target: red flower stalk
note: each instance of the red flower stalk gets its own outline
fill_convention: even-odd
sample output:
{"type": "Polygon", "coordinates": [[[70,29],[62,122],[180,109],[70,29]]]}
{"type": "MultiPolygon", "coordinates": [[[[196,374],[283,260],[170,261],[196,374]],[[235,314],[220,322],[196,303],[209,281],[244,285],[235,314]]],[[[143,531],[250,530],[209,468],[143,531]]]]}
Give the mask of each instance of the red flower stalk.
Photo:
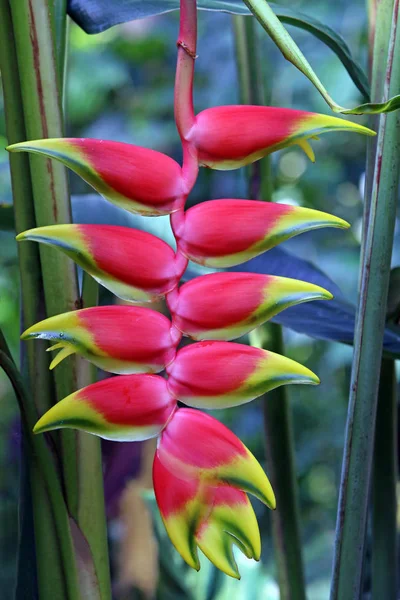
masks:
{"type": "Polygon", "coordinates": [[[278,386],[291,383],[319,384],[319,378],[305,367],[273,352],[225,341],[198,342],[175,351],[182,333],[200,341],[206,339],[229,340],[244,334],[287,307],[304,301],[331,298],[330,293],[312,284],[278,277],[240,273],[223,273],[201,277],[176,289],[189,259],[208,266],[223,267],[239,264],[298,234],[321,227],[349,227],[343,219],[310,209],[239,199],[213,200],[184,211],[185,200],[196,180],[199,165],[223,170],[241,167],[285,146],[300,145],[313,161],[314,157],[308,140],[326,131],[350,130],[373,136],[373,131],[335,117],[279,108],[247,106],[212,107],[195,116],[193,105],[193,78],[196,49],[196,0],[182,0],[175,93],[175,120],[183,144],[183,168],[163,154],[135,146],[98,140],[43,140],[12,145],[11,151],[31,151],[55,158],[72,168],[110,201],[130,211],[150,215],[171,214],[171,225],[177,241],[177,254],[165,242],[147,233],[123,227],[87,225],[60,225],[33,229],[19,235],[17,239],[39,241],[60,249],[117,296],[130,301],[151,301],[166,295],[173,322],[147,309],[132,307],[105,307],[82,310],[47,319],[25,331],[23,339],[34,337],[56,341],[61,351],[51,366],[75,351],[102,368],[117,373],[144,373],[114,377],[77,391],[53,406],[35,425],[36,433],[67,427],[79,429],[113,440],[137,440],[160,435],[153,471],[154,487],[160,512],[172,542],[189,566],[199,569],[198,546],[215,565],[233,577],[240,577],[232,552],[233,542],[250,558],[260,559],[260,538],[257,523],[246,493],[252,493],[271,508],[275,508],[275,497],[267,477],[253,455],[224,425],[207,415],[191,409],[177,409],[177,399],[191,406],[214,409],[242,404],[278,386]],[[166,368],[168,379],[150,374],[166,368]]]}

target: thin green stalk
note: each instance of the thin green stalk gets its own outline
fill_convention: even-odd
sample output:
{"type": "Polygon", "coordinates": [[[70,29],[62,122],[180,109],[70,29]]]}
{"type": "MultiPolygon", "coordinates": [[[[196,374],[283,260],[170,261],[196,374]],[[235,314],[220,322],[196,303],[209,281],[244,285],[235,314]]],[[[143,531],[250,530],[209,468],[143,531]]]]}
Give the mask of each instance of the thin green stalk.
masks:
{"type": "MultiPolygon", "coordinates": [[[[268,393],[263,401],[263,410],[267,469],[277,499],[277,508],[272,515],[273,538],[281,600],[305,600],[305,582],[301,546],[293,435],[290,407],[287,388],[283,386],[268,393]]],[[[262,78],[254,20],[241,17],[233,17],[241,99],[241,103],[263,104],[263,91],[262,78]]],[[[271,199],[273,185],[270,161],[268,157],[250,166],[249,173],[249,197],[258,199],[263,198],[271,199]]],[[[268,323],[250,334],[250,341],[252,345],[270,350],[284,355],[284,349],[281,326],[268,323]]]]}
{"type": "Polygon", "coordinates": [[[397,461],[397,386],[394,360],[384,359],[382,363],[378,400],[372,481],[372,600],[396,600],[398,587],[397,515],[397,496],[396,492],[398,468],[397,461]]]}
{"type": "MultiPolygon", "coordinates": [[[[62,432],[62,464],[68,508],[76,527],[74,528],[81,573],[91,573],[82,582],[82,596],[87,597],[110,598],[110,588],[102,474],[98,441],[84,434],[72,432],[62,432]]],[[[26,128],[27,139],[63,136],[59,66],[55,58],[53,20],[46,0],[21,0],[11,4],[26,128]]],[[[36,222],[38,226],[71,222],[71,217],[68,188],[65,170],[60,164],[40,157],[30,156],[36,222]]],[[[48,248],[41,247],[40,252],[47,312],[49,316],[79,307],[78,286],[75,266],[68,258],[48,248]]],[[[63,398],[84,383],[78,361],[71,360],[57,367],[55,379],[58,400],[63,398]]],[[[50,7],[54,8],[56,4],[53,0],[50,7]]]]}
{"type": "MultiPolygon", "coordinates": [[[[376,158],[370,208],[370,214],[361,279],[361,287],[354,343],[354,351],[345,446],[340,492],[331,596],[332,600],[353,600],[361,594],[365,536],[374,437],[377,400],[389,278],[396,212],[400,167],[400,116],[398,112],[380,116],[379,123],[376,158]]],[[[398,91],[400,87],[400,57],[399,0],[381,0],[381,5],[389,10],[393,7],[391,29],[387,34],[389,38],[387,67],[385,77],[385,96],[398,91]]]]}

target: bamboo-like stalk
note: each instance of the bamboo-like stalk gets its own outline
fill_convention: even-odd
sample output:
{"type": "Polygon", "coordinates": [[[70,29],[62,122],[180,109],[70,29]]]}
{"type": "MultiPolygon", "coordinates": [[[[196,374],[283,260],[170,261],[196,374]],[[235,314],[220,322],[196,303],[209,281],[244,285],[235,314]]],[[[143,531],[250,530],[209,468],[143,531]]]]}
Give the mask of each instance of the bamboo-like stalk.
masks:
{"type": "MultiPolygon", "coordinates": [[[[68,558],[63,557],[59,550],[59,536],[68,537],[69,527],[66,522],[67,531],[61,532],[62,524],[55,534],[51,504],[38,468],[34,463],[26,438],[28,431],[23,427],[23,463],[21,469],[20,504],[19,509],[19,553],[17,565],[16,600],[25,598],[28,589],[33,596],[37,585],[41,596],[45,600],[45,588],[64,590],[67,598],[67,589],[64,576],[63,561],[68,565],[68,558]],[[39,549],[47,543],[49,549],[53,548],[50,554],[41,554],[39,549]],[[36,545],[36,560],[30,556],[36,545]],[[38,570],[38,578],[34,576],[35,562],[38,570]],[[33,564],[27,568],[26,560],[33,564]],[[32,531],[35,522],[38,526],[32,531]],[[35,546],[32,539],[33,534],[35,546]]],[[[0,64],[6,113],[6,129],[9,143],[15,143],[26,138],[19,81],[19,77],[10,10],[8,0],[0,0],[0,64]]],[[[21,328],[30,326],[44,317],[44,305],[40,262],[38,249],[20,245],[18,249],[21,290],[21,328]]],[[[33,417],[28,426],[32,428],[36,420],[35,408],[53,404],[53,392],[51,378],[48,368],[49,363],[43,343],[21,348],[21,366],[26,380],[31,382],[29,387],[31,398],[27,400],[33,417]]],[[[14,155],[9,158],[13,191],[15,228],[17,233],[36,226],[34,211],[29,162],[28,156],[14,155]]],[[[53,461],[49,450],[43,449],[47,461],[53,461]]],[[[71,586],[71,596],[77,589],[71,586]]],[[[2,342],[1,347],[6,352],[6,345],[2,342]]],[[[73,572],[69,580],[73,582],[73,572]]]]}
{"type": "MultiPolygon", "coordinates": [[[[282,386],[268,393],[263,400],[263,411],[267,468],[277,500],[277,508],[272,515],[273,541],[281,600],[305,600],[305,582],[302,555],[300,533],[297,486],[295,472],[294,447],[288,391],[286,387],[282,386]]],[[[263,104],[263,88],[255,25],[253,19],[233,17],[239,80],[240,97],[242,104],[263,104]]],[[[268,157],[249,166],[249,198],[256,199],[265,198],[270,201],[273,187],[270,161],[268,157]]],[[[264,348],[283,355],[284,349],[281,326],[274,324],[266,324],[250,334],[250,340],[253,345],[264,348]]]]}
{"type": "Polygon", "coordinates": [[[397,386],[394,360],[384,359],[382,363],[378,400],[372,483],[372,600],[396,600],[398,591],[397,508],[397,496],[396,492],[398,467],[397,460],[397,386]]]}
{"type": "MultiPolygon", "coordinates": [[[[387,297],[397,201],[400,167],[400,117],[398,113],[380,116],[367,237],[361,276],[361,288],[354,343],[354,352],[345,445],[339,503],[331,596],[332,600],[353,600],[360,596],[362,584],[362,570],[375,426],[376,411],[387,297]]],[[[392,15],[390,31],[385,32],[389,40],[384,91],[385,97],[397,92],[400,87],[400,53],[399,0],[381,0],[379,9],[392,15]]]]}
{"type": "MultiPolygon", "coordinates": [[[[56,25],[63,21],[62,10],[65,0],[60,0],[60,6],[53,0],[48,4],[47,0],[22,0],[11,4],[13,27],[15,38],[27,138],[32,139],[63,136],[63,125],[61,103],[61,70],[64,56],[55,57],[56,38],[56,25]]],[[[61,436],[63,474],[68,507],[73,528],[80,574],[87,573],[87,577],[81,578],[81,593],[83,597],[110,598],[110,585],[100,449],[98,440],[81,433],[64,432],[61,436]]],[[[71,221],[68,186],[64,167],[54,162],[37,157],[30,157],[36,224],[40,226],[71,221]]],[[[75,267],[69,259],[47,248],[41,248],[40,251],[47,316],[78,308],[80,301],[75,267]]],[[[72,360],[58,368],[54,376],[58,400],[64,397],[85,383],[78,361],[72,360]]]]}

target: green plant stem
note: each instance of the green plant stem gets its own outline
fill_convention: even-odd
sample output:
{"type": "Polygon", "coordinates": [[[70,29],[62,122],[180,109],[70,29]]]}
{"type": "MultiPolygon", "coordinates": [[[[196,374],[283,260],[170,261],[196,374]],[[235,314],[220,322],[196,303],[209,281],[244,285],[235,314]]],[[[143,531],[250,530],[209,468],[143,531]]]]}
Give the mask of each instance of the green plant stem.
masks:
{"type": "MultiPolygon", "coordinates": [[[[86,598],[109,598],[111,594],[110,587],[101,462],[98,440],[81,433],[65,432],[61,435],[63,473],[68,509],[71,515],[80,574],[89,574],[81,580],[81,595],[86,598]]],[[[55,20],[51,18],[50,5],[44,0],[21,0],[11,4],[27,138],[32,139],[63,136],[63,126],[61,103],[60,76],[61,60],[55,60],[55,20]]],[[[38,226],[60,223],[67,223],[71,221],[68,186],[64,167],[50,160],[32,155],[30,159],[36,222],[38,226]]],[[[67,257],[50,249],[41,247],[40,251],[47,316],[79,308],[78,286],[75,266],[67,257]]],[[[54,374],[58,399],[65,397],[85,382],[78,361],[73,359],[59,366],[54,374]]],[[[59,10],[57,4],[52,0],[51,8],[59,10]]]]}
{"type": "MultiPolygon", "coordinates": [[[[283,386],[268,393],[263,400],[263,415],[265,434],[266,460],[269,475],[277,499],[277,508],[272,515],[273,538],[281,600],[305,600],[305,582],[301,546],[293,438],[290,409],[287,388],[283,386]]],[[[263,104],[263,94],[264,90],[258,50],[256,26],[252,19],[240,17],[233,17],[241,101],[245,104],[263,104]]],[[[249,166],[249,199],[271,198],[273,185],[270,161],[268,157],[249,166]]],[[[255,346],[267,349],[280,354],[284,354],[284,349],[281,326],[274,324],[266,324],[250,334],[250,343],[255,346]]]]}
{"type": "MultiPolygon", "coordinates": [[[[62,547],[59,538],[66,539],[70,536],[68,523],[60,523],[56,533],[51,504],[34,460],[27,437],[36,420],[36,411],[53,403],[53,388],[48,366],[48,357],[44,351],[44,346],[42,342],[37,345],[25,345],[21,350],[21,360],[22,370],[29,385],[30,396],[21,407],[22,415],[31,409],[31,417],[22,431],[23,464],[20,477],[19,532],[19,549],[17,572],[16,598],[26,598],[27,593],[33,596],[37,585],[42,600],[53,598],[45,593],[47,589],[58,589],[67,591],[63,562],[67,565],[70,558],[73,562],[73,546],[69,545],[70,556],[64,556],[58,551],[42,554],[39,549],[46,546],[53,549],[62,547]],[[35,544],[36,548],[35,561],[30,554],[35,544]],[[38,570],[38,577],[34,577],[35,562],[38,570]],[[26,560],[33,564],[31,568],[27,568],[26,560]]],[[[0,0],[0,65],[6,114],[6,129],[9,144],[26,139],[17,61],[10,9],[8,0],[0,0]]],[[[19,245],[18,250],[21,285],[21,327],[26,328],[45,317],[39,252],[38,248],[19,245]]],[[[29,161],[28,157],[13,155],[10,160],[16,233],[36,226],[33,203],[29,161]]],[[[77,590],[74,584],[74,562],[69,576],[71,598],[77,590]]],[[[49,449],[42,447],[46,461],[52,461],[49,449]]],[[[4,338],[0,346],[4,352],[10,356],[4,338]]]]}
{"type": "MultiPolygon", "coordinates": [[[[400,165],[400,117],[399,112],[381,116],[379,122],[377,149],[370,207],[370,213],[361,278],[361,286],[354,344],[354,352],[345,445],[339,502],[331,600],[352,600],[359,597],[361,592],[365,536],[375,425],[376,411],[390,269],[396,212],[400,165]]],[[[385,96],[396,92],[400,87],[400,32],[398,27],[399,13],[399,0],[382,0],[381,5],[386,4],[388,10],[393,6],[391,29],[387,34],[390,38],[385,82],[385,96]]]]}
{"type": "Polygon", "coordinates": [[[397,459],[397,386],[394,360],[384,359],[382,363],[378,400],[372,483],[372,600],[396,600],[398,587],[397,562],[398,557],[397,542],[397,496],[396,492],[398,468],[397,459]]]}
{"type": "MultiPolygon", "coordinates": [[[[79,593],[74,550],[70,528],[68,514],[61,485],[56,466],[56,456],[47,445],[44,437],[35,437],[32,432],[33,425],[37,420],[37,414],[26,389],[22,378],[10,354],[2,332],[0,330],[0,365],[12,384],[19,406],[26,438],[31,459],[31,486],[34,498],[34,513],[39,582],[40,600],[54,599],[54,589],[66,589],[66,595],[59,597],[71,600],[77,600],[79,593]],[[54,550],[54,555],[48,553],[51,548],[59,550],[54,550]],[[50,588],[50,582],[58,587],[50,588]],[[38,530],[42,530],[42,535],[38,535],[38,530]],[[54,572],[48,570],[54,567],[54,572]]],[[[34,590],[29,590],[30,596],[34,590]]]]}

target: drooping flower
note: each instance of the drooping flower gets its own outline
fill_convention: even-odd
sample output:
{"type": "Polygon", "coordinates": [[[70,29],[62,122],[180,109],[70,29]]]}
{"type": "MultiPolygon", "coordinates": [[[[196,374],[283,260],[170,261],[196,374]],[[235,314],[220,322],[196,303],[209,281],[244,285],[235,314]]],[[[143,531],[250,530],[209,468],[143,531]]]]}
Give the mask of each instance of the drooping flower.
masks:
{"type": "Polygon", "coordinates": [[[154,216],[168,214],[183,207],[185,191],[181,168],[178,163],[165,154],[149,149],[119,142],[84,138],[65,138],[29,141],[11,145],[7,149],[11,152],[30,152],[43,155],[60,161],[79,175],[110,202],[133,213],[154,216]]]}
{"type": "Polygon", "coordinates": [[[34,434],[62,428],[73,428],[97,435],[106,439],[117,441],[138,441],[157,436],[165,426],[176,408],[176,401],[168,391],[165,379],[157,375],[138,374],[116,376],[90,385],[69,395],[49,409],[39,420],[34,428],[34,434]]]}
{"type": "Polygon", "coordinates": [[[53,368],[69,354],[78,353],[105,371],[121,374],[144,373],[156,373],[163,370],[174,358],[179,337],[171,337],[171,322],[163,315],[151,309],[132,306],[121,306],[116,305],[89,308],[58,315],[37,323],[25,331],[20,338],[26,340],[35,338],[58,342],[48,350],[62,349],[49,367],[53,368]]]}
{"type": "Polygon", "coordinates": [[[197,148],[199,165],[220,170],[235,169],[249,164],[281,148],[296,145],[300,146],[311,160],[315,160],[313,151],[308,140],[317,138],[322,133],[333,131],[352,131],[367,135],[376,135],[373,131],[356,123],[328,115],[319,114],[284,108],[261,106],[240,105],[213,107],[205,110],[198,114],[194,125],[186,138],[197,148]]]}
{"type": "Polygon", "coordinates": [[[349,224],[338,217],[312,209],[268,202],[239,199],[223,199],[204,202],[189,209],[181,219],[175,220],[174,233],[177,239],[178,250],[193,262],[212,267],[227,267],[240,264],[266,251],[280,243],[298,234],[315,229],[326,227],[348,228],[349,224]]]}
{"type": "Polygon", "coordinates": [[[261,349],[232,342],[212,341],[208,342],[199,342],[186,346],[179,350],[173,362],[167,367],[168,379],[168,388],[173,396],[178,400],[190,406],[209,409],[232,407],[246,403],[275,388],[287,384],[319,384],[319,378],[303,365],[278,354],[261,349]]]}
{"type": "Polygon", "coordinates": [[[48,244],[64,252],[105,287],[124,300],[144,302],[151,301],[163,296],[176,286],[186,265],[182,263],[182,256],[176,255],[171,247],[159,238],[146,232],[125,227],[106,225],[56,225],[31,229],[16,236],[18,241],[30,240],[48,244]]]}
{"type": "Polygon", "coordinates": [[[327,300],[332,298],[332,294],[319,286],[298,280],[254,273],[229,272],[204,275],[186,283],[175,293],[170,294],[167,298],[175,327],[184,334],[196,340],[230,340],[241,336],[255,328],[286,308],[304,302],[314,300],[327,300]]]}
{"type": "Polygon", "coordinates": [[[256,516],[246,493],[233,487],[225,485],[211,486],[200,478],[177,477],[163,465],[156,452],[153,465],[153,482],[157,502],[166,530],[173,544],[184,560],[192,567],[199,571],[200,565],[197,552],[197,546],[215,566],[234,578],[241,578],[232,551],[233,544],[239,547],[247,557],[259,560],[261,551],[261,541],[256,516]]]}

